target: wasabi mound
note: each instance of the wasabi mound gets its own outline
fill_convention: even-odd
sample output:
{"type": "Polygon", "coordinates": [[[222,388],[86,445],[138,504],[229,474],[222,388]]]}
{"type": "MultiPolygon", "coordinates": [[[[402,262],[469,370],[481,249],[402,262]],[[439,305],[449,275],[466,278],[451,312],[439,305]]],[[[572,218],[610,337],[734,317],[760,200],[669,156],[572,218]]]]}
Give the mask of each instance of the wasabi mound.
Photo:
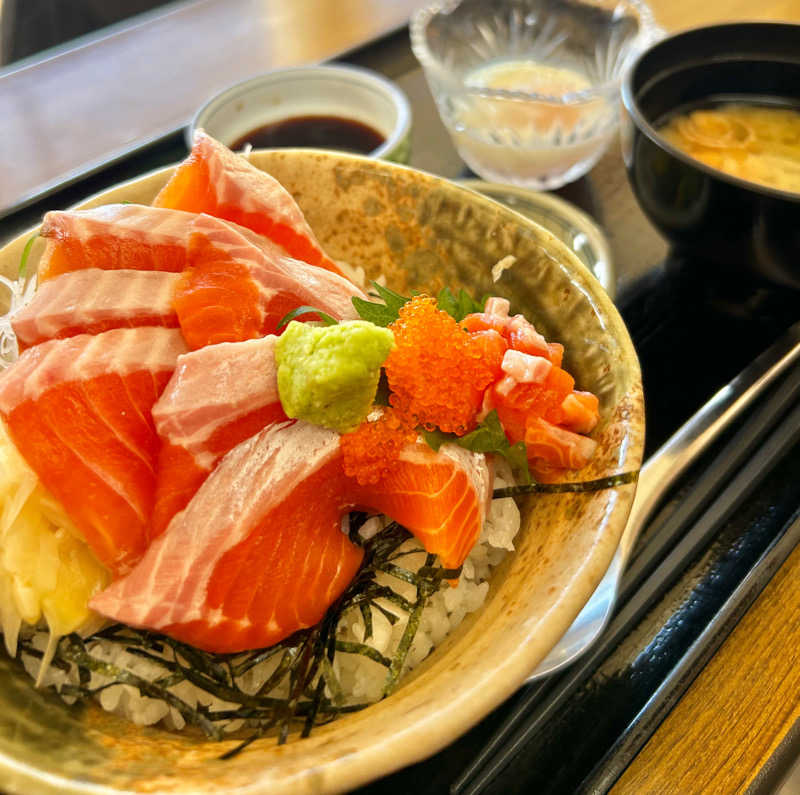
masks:
{"type": "Polygon", "coordinates": [[[392,331],[358,319],[326,327],[313,326],[292,321],[276,343],[277,378],[280,401],[287,416],[303,420],[343,433],[353,430],[364,420],[372,407],[378,384],[381,366],[394,345],[392,331]]]}

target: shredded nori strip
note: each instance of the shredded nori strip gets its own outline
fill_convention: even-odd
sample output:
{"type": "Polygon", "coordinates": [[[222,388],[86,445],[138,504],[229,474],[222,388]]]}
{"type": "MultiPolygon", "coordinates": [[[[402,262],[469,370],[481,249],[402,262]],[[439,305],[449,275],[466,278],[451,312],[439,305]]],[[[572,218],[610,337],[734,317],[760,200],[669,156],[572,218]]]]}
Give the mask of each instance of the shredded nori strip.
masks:
{"type": "Polygon", "coordinates": [[[534,483],[494,489],[493,498],[515,497],[535,493],[580,493],[598,491],[616,487],[638,481],[639,471],[630,471],[607,477],[589,481],[557,483],[534,483]]]}
{"type": "MultiPolygon", "coordinates": [[[[433,580],[421,579],[417,585],[418,597],[409,616],[408,622],[395,654],[390,665],[383,691],[383,696],[388,696],[396,687],[412,643],[418,629],[422,611],[428,599],[438,588],[443,578],[439,577],[437,582],[433,580]]],[[[425,567],[431,568],[435,560],[435,555],[427,554],[425,567]]],[[[440,567],[439,572],[445,571],[440,567]]]]}
{"type": "MultiPolygon", "coordinates": [[[[202,730],[212,740],[228,739],[222,724],[239,719],[251,733],[219,758],[231,758],[260,737],[276,732],[278,744],[286,742],[291,732],[299,729],[302,737],[338,716],[365,708],[367,703],[347,703],[332,666],[337,653],[360,654],[387,669],[386,694],[396,686],[418,627],[420,615],[429,597],[460,572],[443,569],[431,554],[417,573],[400,564],[406,556],[420,551],[401,549],[412,535],[395,522],[368,541],[358,538],[364,550],[364,562],[351,583],[317,626],[297,632],[272,647],[238,654],[212,654],[157,633],[115,624],[84,640],[75,634],[60,639],[51,665],[66,673],[76,670],[78,682],[61,685],[60,692],[85,702],[112,686],[131,685],[143,696],[162,700],[179,712],[186,723],[202,730]],[[367,644],[337,638],[338,625],[344,614],[351,609],[359,611],[365,624],[365,641],[372,635],[372,609],[384,616],[393,625],[399,620],[397,614],[409,614],[409,620],[396,653],[391,659],[367,644]],[[152,681],[94,655],[92,647],[97,639],[114,644],[133,656],[145,659],[164,670],[152,681]],[[193,705],[173,693],[170,688],[185,681],[231,706],[217,709],[201,704],[193,705]],[[251,669],[273,657],[278,661],[275,669],[255,693],[244,692],[237,681],[251,669]],[[416,587],[417,596],[410,601],[376,580],[380,572],[416,587]],[[103,676],[99,684],[92,674],[103,676]]],[[[41,660],[43,653],[34,647],[30,638],[20,639],[20,652],[41,660]]],[[[368,515],[358,514],[350,517],[350,535],[355,536],[368,515]]]]}

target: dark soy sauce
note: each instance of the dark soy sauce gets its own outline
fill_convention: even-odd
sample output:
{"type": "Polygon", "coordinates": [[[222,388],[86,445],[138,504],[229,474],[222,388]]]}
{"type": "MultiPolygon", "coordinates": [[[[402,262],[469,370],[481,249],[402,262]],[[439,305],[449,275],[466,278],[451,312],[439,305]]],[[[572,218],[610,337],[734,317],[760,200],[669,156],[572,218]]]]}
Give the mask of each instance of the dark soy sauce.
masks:
{"type": "Polygon", "coordinates": [[[384,143],[384,136],[369,126],[358,121],[342,117],[309,115],[289,118],[258,127],[235,141],[231,147],[236,152],[249,143],[253,148],[306,147],[330,149],[364,154],[368,154],[384,143]]]}

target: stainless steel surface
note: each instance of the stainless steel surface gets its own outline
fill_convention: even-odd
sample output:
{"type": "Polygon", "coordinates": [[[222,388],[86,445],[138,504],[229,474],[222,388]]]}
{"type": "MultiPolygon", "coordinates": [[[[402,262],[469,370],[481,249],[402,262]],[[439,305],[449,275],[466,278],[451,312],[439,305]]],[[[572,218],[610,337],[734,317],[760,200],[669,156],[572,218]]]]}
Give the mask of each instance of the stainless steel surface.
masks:
{"type": "Polygon", "coordinates": [[[632,509],[618,549],[606,573],[592,596],[561,640],[527,680],[532,681],[553,673],[574,661],[596,640],[608,623],[615,606],[621,578],[635,540],[667,492],[724,431],[731,427],[764,391],[800,359],[800,323],[791,329],[727,385],[720,390],[655,453],[642,468],[632,509]]]}
{"type": "Polygon", "coordinates": [[[208,98],[230,84],[271,68],[317,62],[334,57],[403,26],[413,10],[423,4],[418,0],[197,0],[185,3],[51,57],[0,72],[0,111],[3,133],[0,139],[0,217],[67,183],[179,129],[208,98]]]}

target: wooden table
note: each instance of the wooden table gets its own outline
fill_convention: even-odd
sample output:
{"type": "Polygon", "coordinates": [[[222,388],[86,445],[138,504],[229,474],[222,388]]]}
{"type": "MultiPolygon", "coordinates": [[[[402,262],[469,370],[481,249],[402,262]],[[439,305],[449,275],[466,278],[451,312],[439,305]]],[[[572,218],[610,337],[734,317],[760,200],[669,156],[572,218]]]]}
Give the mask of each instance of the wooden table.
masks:
{"type": "MultiPolygon", "coordinates": [[[[741,793],[754,783],[782,743],[786,759],[795,756],[792,730],[800,714],[800,549],[796,549],[692,686],[613,788],[613,795],[634,795],[662,793],[741,793]]],[[[703,0],[651,0],[658,22],[670,32],[722,21],[759,20],[800,22],[800,0],[703,0]]]]}
{"type": "Polygon", "coordinates": [[[659,23],[668,31],[675,32],[688,28],[721,22],[744,21],[779,21],[796,22],[800,21],[800,4],[795,0],[764,0],[757,2],[749,0],[650,0],[649,4],[653,10],[659,23]]]}
{"type": "Polygon", "coordinates": [[[781,770],[770,771],[767,765],[785,740],[785,757],[776,768],[785,768],[785,762],[797,755],[795,738],[791,734],[800,714],[800,547],[792,554],[727,640],[612,790],[613,795],[632,795],[664,793],[724,793],[743,792],[767,771],[765,778],[779,778],[781,770]]]}

